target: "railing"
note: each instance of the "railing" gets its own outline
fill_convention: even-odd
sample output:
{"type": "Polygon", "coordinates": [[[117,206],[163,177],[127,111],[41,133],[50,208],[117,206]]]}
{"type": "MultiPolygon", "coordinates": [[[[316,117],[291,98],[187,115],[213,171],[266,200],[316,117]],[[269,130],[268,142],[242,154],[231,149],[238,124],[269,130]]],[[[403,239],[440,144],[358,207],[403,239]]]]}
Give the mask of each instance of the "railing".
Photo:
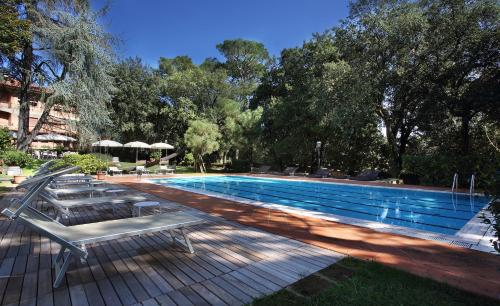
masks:
{"type": "Polygon", "coordinates": [[[458,173],[455,173],[453,177],[453,179],[451,191],[453,193],[457,192],[458,186],[458,173]]]}
{"type": "Polygon", "coordinates": [[[470,195],[473,196],[475,192],[475,186],[476,182],[475,175],[473,174],[471,175],[470,184],[470,195]]]}

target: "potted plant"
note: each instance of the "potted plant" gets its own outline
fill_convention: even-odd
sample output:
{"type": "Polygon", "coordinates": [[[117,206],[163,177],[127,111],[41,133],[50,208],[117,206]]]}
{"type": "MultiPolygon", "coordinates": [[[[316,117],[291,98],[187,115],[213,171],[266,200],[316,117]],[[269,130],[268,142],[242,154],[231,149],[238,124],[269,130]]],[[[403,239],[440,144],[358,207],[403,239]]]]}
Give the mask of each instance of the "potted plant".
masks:
{"type": "Polygon", "coordinates": [[[31,156],[23,152],[14,150],[10,150],[3,153],[2,158],[4,163],[7,167],[7,176],[13,176],[14,184],[18,184],[23,181],[27,178],[22,174],[21,167],[25,167],[30,164],[31,160],[31,156]]]}
{"type": "Polygon", "coordinates": [[[96,170],[97,180],[104,180],[106,175],[107,166],[106,162],[105,162],[98,160],[96,162],[97,166],[96,164],[97,172],[96,170]]]}

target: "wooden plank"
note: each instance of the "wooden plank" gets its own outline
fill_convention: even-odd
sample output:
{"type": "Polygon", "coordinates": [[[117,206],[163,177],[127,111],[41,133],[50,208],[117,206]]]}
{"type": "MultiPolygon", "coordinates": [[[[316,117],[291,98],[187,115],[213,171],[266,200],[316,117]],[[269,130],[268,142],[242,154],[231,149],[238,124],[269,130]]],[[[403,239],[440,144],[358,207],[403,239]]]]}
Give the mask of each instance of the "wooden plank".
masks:
{"type": "Polygon", "coordinates": [[[138,301],[137,300],[137,299],[132,293],[128,287],[125,281],[122,277],[121,275],[115,275],[111,277],[108,279],[117,293],[118,296],[122,303],[126,305],[130,305],[138,301]]]}
{"type": "Polygon", "coordinates": [[[177,290],[179,291],[186,297],[195,305],[199,306],[200,305],[211,305],[193,290],[188,286],[187,286],[177,290]]]}
{"type": "Polygon", "coordinates": [[[125,264],[120,260],[118,254],[108,254],[108,256],[111,260],[116,269],[120,274],[120,275],[126,283],[135,298],[139,301],[145,300],[149,298],[149,296],[138,280],[135,277],[133,273],[129,271],[125,264]]]}
{"type": "Polygon", "coordinates": [[[226,304],[231,305],[241,305],[242,303],[243,302],[239,300],[223,289],[221,288],[210,280],[207,280],[201,283],[201,284],[226,303],[226,304]]]}
{"type": "Polygon", "coordinates": [[[74,286],[70,286],[69,289],[71,301],[71,305],[80,306],[86,306],[90,305],[87,299],[83,285],[78,285],[74,286]]]}
{"type": "MultiPolygon", "coordinates": [[[[257,290],[250,286],[245,282],[242,281],[230,274],[226,274],[222,276],[221,276],[223,280],[230,284],[237,288],[238,288],[243,292],[253,298],[256,298],[262,296],[263,294],[257,290]]],[[[212,279],[215,280],[216,278],[212,279]]]]}
{"type": "Polygon", "coordinates": [[[85,283],[84,285],[84,289],[87,300],[90,306],[104,306],[105,302],[101,295],[100,291],[96,283],[95,282],[91,282],[89,283],[85,283]]]}
{"type": "Polygon", "coordinates": [[[251,278],[245,275],[238,270],[236,270],[228,274],[231,276],[246,284],[259,292],[266,295],[271,293],[274,291],[273,290],[261,284],[256,282],[251,278]]]}
{"type": "Polygon", "coordinates": [[[176,306],[176,304],[167,294],[156,297],[155,298],[158,303],[163,306],[176,306]]]}
{"type": "Polygon", "coordinates": [[[219,287],[223,289],[227,292],[230,292],[232,296],[233,296],[245,304],[249,303],[254,299],[249,295],[240,287],[236,286],[222,278],[223,277],[216,277],[210,280],[210,281],[217,285],[219,287]]]}
{"type": "Polygon", "coordinates": [[[250,265],[245,268],[247,269],[255,274],[260,276],[276,284],[281,287],[284,287],[290,284],[290,282],[281,278],[281,274],[277,273],[270,273],[255,266],[255,263],[254,265],[250,265]]]}
{"type": "Polygon", "coordinates": [[[8,280],[7,288],[6,288],[2,303],[5,304],[11,304],[18,303],[20,299],[24,274],[26,269],[27,260],[28,256],[26,255],[22,255],[15,257],[15,261],[12,270],[11,276],[8,280]]]}
{"type": "Polygon", "coordinates": [[[185,306],[190,306],[194,305],[190,300],[185,297],[183,293],[178,290],[174,291],[172,291],[166,294],[178,305],[183,305],[181,306],[187,305],[185,306]]]}
{"type": "Polygon", "coordinates": [[[46,294],[40,295],[40,293],[37,297],[37,305],[42,306],[52,306],[54,305],[53,296],[51,292],[50,294],[46,294]]]}
{"type": "Polygon", "coordinates": [[[180,269],[159,251],[157,251],[144,241],[141,236],[136,239],[135,238],[136,242],[140,243],[143,248],[153,257],[167,270],[185,285],[189,285],[194,283],[194,280],[188,276],[185,272],[180,269]]]}
{"type": "Polygon", "coordinates": [[[223,306],[227,305],[225,302],[216,295],[212,293],[212,292],[202,285],[198,283],[190,286],[193,290],[211,305],[218,306],[223,306]]]}
{"type": "Polygon", "coordinates": [[[6,258],[1,262],[0,269],[0,301],[3,301],[2,297],[4,297],[5,290],[7,289],[7,285],[11,276],[15,261],[15,258],[6,258]]]}
{"type": "Polygon", "coordinates": [[[281,286],[276,284],[269,280],[249,270],[248,267],[247,267],[240,269],[236,271],[242,274],[246,277],[261,285],[266,287],[272,291],[277,291],[281,289],[281,286]]]}
{"type": "Polygon", "coordinates": [[[119,297],[109,279],[105,278],[107,279],[101,279],[97,281],[97,285],[104,301],[106,305],[118,305],[122,303],[123,303],[123,300],[127,301],[127,297],[122,297],[122,301],[120,301],[120,297],[119,297]]]}

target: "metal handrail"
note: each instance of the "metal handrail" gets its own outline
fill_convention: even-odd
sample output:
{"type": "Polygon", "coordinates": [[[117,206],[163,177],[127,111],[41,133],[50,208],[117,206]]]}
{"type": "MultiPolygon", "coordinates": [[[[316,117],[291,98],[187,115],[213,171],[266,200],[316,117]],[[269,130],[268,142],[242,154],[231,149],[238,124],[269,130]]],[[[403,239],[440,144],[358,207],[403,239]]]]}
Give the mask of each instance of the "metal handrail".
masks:
{"type": "Polygon", "coordinates": [[[458,173],[455,173],[453,177],[453,179],[451,191],[452,193],[457,192],[458,184],[458,173]]]}
{"type": "Polygon", "coordinates": [[[475,192],[475,181],[476,183],[475,175],[473,174],[471,175],[470,184],[470,195],[472,196],[475,192]]]}

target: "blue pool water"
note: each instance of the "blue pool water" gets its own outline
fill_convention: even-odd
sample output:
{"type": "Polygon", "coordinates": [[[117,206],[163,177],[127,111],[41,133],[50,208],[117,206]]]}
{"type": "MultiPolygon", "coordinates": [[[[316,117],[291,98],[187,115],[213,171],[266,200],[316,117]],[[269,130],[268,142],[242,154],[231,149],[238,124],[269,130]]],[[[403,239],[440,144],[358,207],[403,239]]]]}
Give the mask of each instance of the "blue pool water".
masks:
{"type": "Polygon", "coordinates": [[[355,185],[298,181],[237,176],[210,176],[208,177],[195,177],[152,180],[153,182],[171,187],[234,196],[248,200],[276,204],[318,212],[329,213],[337,215],[401,226],[438,233],[453,235],[463,227],[487,202],[487,197],[475,197],[471,199],[468,195],[407,189],[383,187],[376,187],[355,185]]]}

